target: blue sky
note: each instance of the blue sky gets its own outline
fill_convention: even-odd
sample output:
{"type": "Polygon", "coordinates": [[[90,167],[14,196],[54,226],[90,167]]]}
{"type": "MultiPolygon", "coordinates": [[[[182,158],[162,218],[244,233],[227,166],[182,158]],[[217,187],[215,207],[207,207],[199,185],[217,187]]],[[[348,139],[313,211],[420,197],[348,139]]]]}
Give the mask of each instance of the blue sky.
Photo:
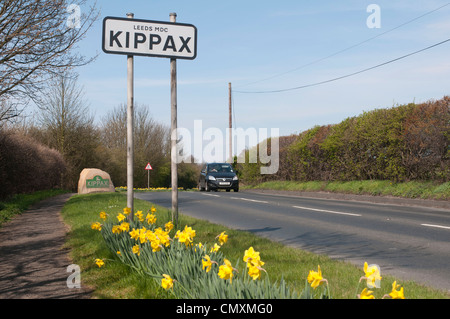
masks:
{"type": "MultiPolygon", "coordinates": [[[[132,12],[137,19],[168,21],[170,12],[177,12],[177,22],[193,24],[198,28],[197,58],[193,60],[178,60],[178,125],[191,130],[195,120],[202,120],[203,128],[214,127],[225,129],[228,125],[228,82],[237,91],[269,91],[295,87],[328,80],[365,69],[427,47],[450,38],[450,4],[440,9],[394,30],[390,30],[442,6],[449,1],[429,0],[406,1],[402,0],[340,0],[312,1],[300,0],[260,1],[152,0],[98,0],[97,5],[102,14],[79,47],[80,52],[89,56],[99,53],[95,62],[78,69],[80,84],[84,86],[86,97],[97,121],[120,103],[126,103],[126,56],[103,53],[101,48],[102,21],[105,16],[125,17],[127,12],[132,12]],[[381,28],[369,28],[366,22],[371,13],[366,10],[370,4],[377,4],[381,10],[381,28]],[[306,65],[374,37],[376,38],[316,63],[306,65]]],[[[450,41],[442,45],[382,67],[334,82],[307,88],[279,93],[254,94],[233,92],[233,101],[235,126],[243,128],[279,128],[280,135],[299,133],[316,125],[333,124],[376,108],[387,108],[400,104],[438,99],[450,93],[450,41]]],[[[148,105],[151,114],[157,121],[170,125],[170,60],[166,58],[135,57],[135,103],[148,105]]]]}

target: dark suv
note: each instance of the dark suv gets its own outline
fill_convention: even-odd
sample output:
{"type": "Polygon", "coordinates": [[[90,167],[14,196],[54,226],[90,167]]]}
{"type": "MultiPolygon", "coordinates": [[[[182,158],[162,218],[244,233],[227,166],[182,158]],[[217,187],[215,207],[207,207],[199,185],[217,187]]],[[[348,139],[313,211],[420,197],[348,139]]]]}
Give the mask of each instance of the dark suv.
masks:
{"type": "Polygon", "coordinates": [[[231,165],[227,163],[210,163],[204,165],[202,169],[200,174],[198,187],[200,191],[209,191],[213,190],[216,191],[219,189],[225,189],[228,193],[232,188],[235,192],[239,192],[239,181],[235,171],[231,165]]]}

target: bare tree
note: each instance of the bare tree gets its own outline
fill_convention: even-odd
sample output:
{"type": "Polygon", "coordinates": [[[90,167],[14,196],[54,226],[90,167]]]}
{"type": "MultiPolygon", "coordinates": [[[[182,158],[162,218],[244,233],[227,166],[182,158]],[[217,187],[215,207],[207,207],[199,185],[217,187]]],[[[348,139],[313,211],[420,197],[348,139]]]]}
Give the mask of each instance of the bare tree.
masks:
{"type": "Polygon", "coordinates": [[[43,110],[39,114],[38,119],[43,127],[44,127],[52,134],[53,142],[49,143],[64,155],[67,154],[69,145],[69,134],[73,134],[78,127],[93,126],[93,116],[89,114],[89,106],[84,98],[84,93],[82,88],[77,85],[77,75],[58,75],[50,84],[47,93],[43,98],[39,106],[43,110]]]}
{"type": "MultiPolygon", "coordinates": [[[[169,157],[170,136],[168,127],[155,121],[151,116],[148,105],[140,105],[136,103],[134,107],[135,117],[134,131],[135,141],[135,179],[136,185],[143,187],[147,185],[147,174],[144,168],[149,161],[155,170],[151,171],[153,176],[161,175],[162,170],[169,157]]],[[[126,181],[126,155],[127,137],[126,133],[127,117],[127,108],[126,104],[120,104],[106,115],[102,120],[101,133],[103,146],[108,150],[110,157],[109,172],[118,183],[123,185],[126,181]]],[[[152,182],[158,182],[152,179],[152,182]]]]}
{"type": "Polygon", "coordinates": [[[37,117],[38,122],[40,125],[40,130],[34,133],[40,135],[36,138],[45,144],[59,151],[63,156],[68,166],[68,172],[64,177],[66,186],[73,187],[78,180],[79,174],[83,168],[96,166],[101,158],[101,152],[96,151],[100,144],[100,140],[98,132],[94,125],[94,117],[89,111],[89,105],[84,98],[84,93],[83,88],[77,85],[77,75],[62,74],[57,76],[49,83],[49,87],[40,105],[41,110],[37,117]]]}
{"type": "Polygon", "coordinates": [[[1,0],[0,5],[0,114],[0,120],[8,118],[19,112],[14,109],[15,104],[6,102],[11,100],[18,101],[25,98],[30,98],[36,101],[49,78],[53,77],[55,73],[64,72],[71,68],[89,63],[93,58],[87,58],[75,52],[76,46],[85,36],[87,32],[98,17],[98,12],[93,4],[88,10],[80,10],[81,6],[85,4],[87,0],[70,0],[70,4],[65,0],[1,0]]]}

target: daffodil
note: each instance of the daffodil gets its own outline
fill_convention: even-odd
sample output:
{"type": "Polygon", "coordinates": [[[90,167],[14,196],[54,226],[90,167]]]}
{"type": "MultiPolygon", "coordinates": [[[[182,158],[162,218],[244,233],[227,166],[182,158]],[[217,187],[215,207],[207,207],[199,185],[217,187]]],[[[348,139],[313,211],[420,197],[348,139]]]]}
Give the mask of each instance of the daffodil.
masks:
{"type": "Polygon", "coordinates": [[[209,256],[210,255],[205,255],[202,260],[202,268],[203,270],[206,266],[206,272],[209,272],[210,271],[212,266],[212,262],[209,256]]]}
{"type": "Polygon", "coordinates": [[[216,242],[212,248],[211,248],[210,252],[216,252],[220,249],[221,245],[220,247],[216,242]]]}
{"type": "Polygon", "coordinates": [[[153,240],[152,242],[151,240],[151,244],[152,250],[153,252],[157,252],[161,250],[162,246],[159,240],[153,240]]]}
{"type": "Polygon", "coordinates": [[[201,250],[203,250],[203,245],[201,242],[197,244],[195,250],[196,252],[197,250],[196,251],[197,247],[201,250]]]}
{"type": "Polygon", "coordinates": [[[222,245],[226,243],[228,239],[228,235],[225,234],[225,231],[223,232],[219,235],[218,236],[219,241],[220,245],[222,245]]]}
{"type": "Polygon", "coordinates": [[[99,258],[95,259],[95,262],[99,268],[103,266],[104,266],[105,263],[104,262],[102,259],[97,259],[99,258]]]}
{"type": "Polygon", "coordinates": [[[152,214],[154,214],[156,211],[156,209],[153,205],[151,209],[152,214]]]}
{"type": "Polygon", "coordinates": [[[121,213],[119,213],[117,217],[118,221],[121,222],[126,219],[126,216],[121,213]]]}
{"type": "Polygon", "coordinates": [[[193,239],[196,235],[196,231],[186,225],[183,231],[187,234],[188,234],[189,237],[193,239]]]}
{"type": "Polygon", "coordinates": [[[137,211],[135,215],[136,215],[136,216],[139,220],[139,221],[143,222],[144,220],[143,212],[141,211],[137,211]]]}
{"type": "Polygon", "coordinates": [[[392,290],[390,294],[389,292],[389,296],[393,299],[405,299],[403,289],[403,287],[401,287],[401,289],[399,284],[398,286],[395,280],[392,285],[392,290]],[[398,289],[400,290],[397,290],[398,289]]]}
{"type": "Polygon", "coordinates": [[[234,268],[232,267],[230,262],[228,259],[224,259],[224,265],[221,265],[219,268],[218,276],[223,279],[226,280],[230,279],[230,285],[232,282],[233,272],[234,268]]]}
{"type": "Polygon", "coordinates": [[[373,291],[371,291],[366,288],[365,287],[359,296],[358,294],[359,299],[374,299],[376,298],[372,295],[373,291]]]}
{"type": "Polygon", "coordinates": [[[146,243],[148,239],[147,240],[148,235],[147,230],[145,227],[143,227],[137,231],[139,233],[136,235],[134,235],[138,238],[134,240],[138,240],[139,239],[141,244],[146,243]]]}
{"type": "Polygon", "coordinates": [[[374,287],[378,288],[380,287],[380,283],[379,282],[382,278],[380,275],[380,270],[378,265],[371,265],[369,266],[366,261],[364,264],[364,269],[365,275],[366,276],[361,279],[366,279],[368,288],[374,288],[374,287]]]}
{"type": "Polygon", "coordinates": [[[127,215],[131,213],[131,208],[127,207],[123,208],[123,212],[126,216],[127,215]]]}
{"type": "Polygon", "coordinates": [[[322,277],[322,273],[319,264],[318,268],[318,272],[311,270],[310,271],[307,278],[308,283],[310,283],[312,288],[316,288],[324,282],[328,282],[322,277]]]}
{"type": "Polygon", "coordinates": [[[102,227],[102,223],[101,225],[99,222],[95,222],[91,224],[91,229],[101,231],[102,227]]]}
{"type": "Polygon", "coordinates": [[[146,218],[147,222],[147,223],[152,224],[156,223],[157,218],[156,217],[154,214],[147,214],[146,218]]]}
{"type": "Polygon", "coordinates": [[[250,264],[248,274],[253,278],[251,279],[256,280],[260,278],[261,274],[261,272],[262,268],[255,266],[251,265],[250,264]]]}
{"type": "Polygon", "coordinates": [[[167,290],[173,288],[173,280],[169,275],[165,274],[163,274],[163,278],[164,277],[161,282],[161,286],[165,289],[167,290]]]}
{"type": "Polygon", "coordinates": [[[172,230],[174,227],[173,223],[170,221],[166,223],[165,226],[165,230],[168,231],[172,230]]]}
{"type": "Polygon", "coordinates": [[[161,227],[159,227],[155,230],[154,235],[156,240],[157,239],[161,245],[163,245],[166,247],[170,246],[170,237],[168,232],[167,231],[163,231],[161,227]]]}
{"type": "Polygon", "coordinates": [[[247,263],[247,267],[254,266],[261,267],[265,263],[261,261],[260,257],[260,253],[255,251],[253,247],[250,247],[249,249],[244,252],[244,254],[243,261],[247,263]]]}
{"type": "Polygon", "coordinates": [[[102,220],[106,220],[107,216],[107,215],[103,210],[99,215],[102,220]]]}
{"type": "Polygon", "coordinates": [[[115,234],[120,234],[122,231],[121,227],[118,225],[114,225],[112,228],[112,233],[115,234]]]}
{"type": "Polygon", "coordinates": [[[139,257],[140,255],[140,249],[139,245],[135,245],[132,247],[132,251],[133,253],[138,255],[139,257]]]}
{"type": "Polygon", "coordinates": [[[136,240],[140,239],[139,238],[139,230],[138,230],[134,228],[133,229],[130,233],[129,231],[129,233],[131,237],[132,238],[136,240]]]}
{"type": "Polygon", "coordinates": [[[184,243],[187,246],[185,247],[189,247],[192,243],[192,240],[190,236],[187,233],[183,232],[182,232],[178,238],[180,242],[184,243]]]}
{"type": "Polygon", "coordinates": [[[125,222],[122,222],[119,227],[122,232],[128,232],[130,227],[129,223],[125,222]]]}
{"type": "Polygon", "coordinates": [[[184,243],[188,248],[191,244],[192,246],[193,238],[196,234],[194,229],[193,231],[191,227],[186,226],[184,230],[183,231],[179,231],[179,229],[173,238],[177,238],[179,242],[184,243]]]}

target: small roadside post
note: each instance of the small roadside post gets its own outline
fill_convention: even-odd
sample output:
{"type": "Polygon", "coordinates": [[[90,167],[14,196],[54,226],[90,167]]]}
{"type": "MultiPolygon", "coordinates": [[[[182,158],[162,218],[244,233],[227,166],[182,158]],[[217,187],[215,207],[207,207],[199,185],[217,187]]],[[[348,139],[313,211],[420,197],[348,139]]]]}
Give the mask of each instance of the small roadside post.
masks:
{"type": "Polygon", "coordinates": [[[149,179],[150,170],[151,170],[153,169],[149,162],[148,163],[145,168],[146,171],[147,169],[148,177],[148,184],[147,188],[149,189],[149,181],[150,177],[149,179]]]}

